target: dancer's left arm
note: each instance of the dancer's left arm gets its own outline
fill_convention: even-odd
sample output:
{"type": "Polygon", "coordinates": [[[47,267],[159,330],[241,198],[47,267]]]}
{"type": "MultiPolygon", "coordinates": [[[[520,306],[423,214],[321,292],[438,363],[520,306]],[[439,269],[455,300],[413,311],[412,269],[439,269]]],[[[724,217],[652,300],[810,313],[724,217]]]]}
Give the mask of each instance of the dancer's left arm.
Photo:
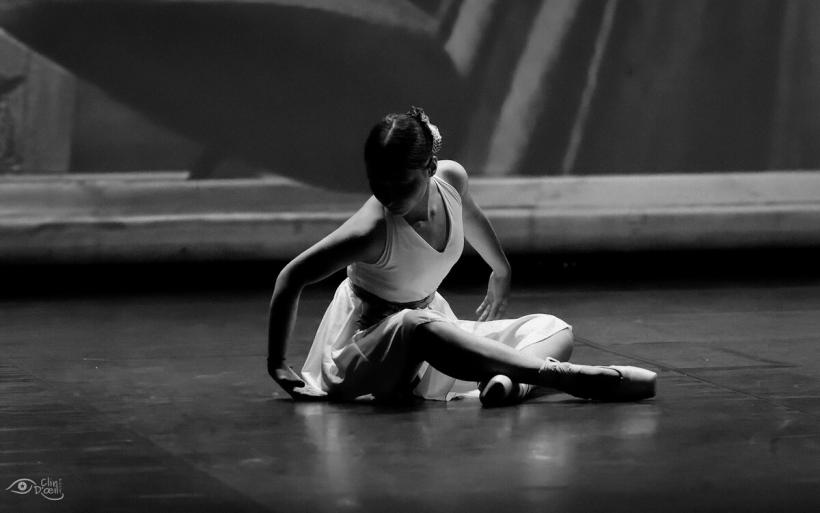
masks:
{"type": "Polygon", "coordinates": [[[486,216],[470,195],[467,172],[461,165],[453,161],[442,161],[439,165],[443,177],[461,192],[465,238],[492,269],[490,277],[486,296],[476,311],[479,321],[487,321],[500,318],[505,311],[510,293],[511,267],[494,230],[486,216]]]}

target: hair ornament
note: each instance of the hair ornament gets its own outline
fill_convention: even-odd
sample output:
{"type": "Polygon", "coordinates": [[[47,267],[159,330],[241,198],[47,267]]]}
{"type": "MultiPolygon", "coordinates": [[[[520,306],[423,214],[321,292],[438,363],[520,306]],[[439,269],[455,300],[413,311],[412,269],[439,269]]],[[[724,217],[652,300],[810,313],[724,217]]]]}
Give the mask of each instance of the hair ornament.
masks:
{"type": "Polygon", "coordinates": [[[421,107],[412,106],[406,114],[418,120],[422,126],[425,127],[432,140],[432,154],[435,155],[439,152],[442,146],[442,138],[439,130],[437,126],[431,123],[429,117],[421,107]]]}

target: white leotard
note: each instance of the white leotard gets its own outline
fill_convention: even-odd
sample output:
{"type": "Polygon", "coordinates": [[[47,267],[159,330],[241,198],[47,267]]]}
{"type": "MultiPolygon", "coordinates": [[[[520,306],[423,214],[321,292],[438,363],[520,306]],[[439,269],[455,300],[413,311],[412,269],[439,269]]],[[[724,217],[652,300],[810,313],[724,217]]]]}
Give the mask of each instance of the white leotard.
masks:
{"type": "Polygon", "coordinates": [[[464,242],[461,195],[454,187],[442,179],[433,175],[432,180],[437,186],[444,203],[448,227],[447,241],[443,251],[436,250],[415,231],[402,216],[390,214],[385,208],[385,217],[387,233],[384,251],[375,263],[354,263],[347,267],[347,274],[352,284],[391,302],[404,303],[421,300],[435,292],[462,253],[464,242]]]}

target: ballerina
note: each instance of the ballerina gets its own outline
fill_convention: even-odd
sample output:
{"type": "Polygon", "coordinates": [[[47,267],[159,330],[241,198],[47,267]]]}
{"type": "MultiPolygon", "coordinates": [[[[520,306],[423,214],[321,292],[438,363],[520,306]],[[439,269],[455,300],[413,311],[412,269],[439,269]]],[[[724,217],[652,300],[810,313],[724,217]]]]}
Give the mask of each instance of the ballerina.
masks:
{"type": "Polygon", "coordinates": [[[535,387],[553,388],[578,397],[601,400],[639,400],[655,396],[656,373],[638,367],[577,365],[567,362],[572,352],[573,335],[571,326],[555,316],[537,313],[514,319],[502,319],[510,291],[511,268],[491,224],[470,195],[467,171],[454,160],[437,160],[443,138],[422,109],[415,107],[405,114],[389,114],[375,124],[365,142],[364,155],[368,181],[373,195],[340,227],[289,262],[278,275],[270,303],[268,335],[268,372],[275,382],[296,400],[353,400],[366,395],[385,402],[413,397],[446,400],[478,388],[484,406],[512,405],[529,397],[535,387]],[[324,315],[300,375],[285,363],[285,350],[296,320],[300,293],[306,285],[319,281],[344,268],[348,271],[324,315]],[[491,269],[486,296],[477,309],[477,321],[459,320],[436,289],[462,253],[465,237],[491,269]]]}

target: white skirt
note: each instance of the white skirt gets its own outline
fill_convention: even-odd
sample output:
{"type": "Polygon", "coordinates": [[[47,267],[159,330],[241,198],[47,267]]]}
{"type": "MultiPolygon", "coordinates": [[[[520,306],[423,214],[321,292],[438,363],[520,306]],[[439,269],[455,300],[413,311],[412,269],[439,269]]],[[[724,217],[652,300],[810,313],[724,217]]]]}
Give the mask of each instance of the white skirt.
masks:
{"type": "Polygon", "coordinates": [[[362,301],[353,292],[349,279],[345,279],[338,287],[331,303],[325,312],[302,370],[302,377],[309,386],[341,398],[349,399],[369,395],[385,397],[398,394],[410,387],[415,395],[434,400],[446,400],[475,391],[478,383],[457,380],[446,375],[424,362],[420,364],[410,357],[409,350],[413,329],[420,324],[435,321],[449,322],[468,332],[495,340],[519,350],[545,339],[570,326],[559,318],[545,314],[533,314],[514,319],[505,319],[483,322],[458,320],[446,300],[438,292],[427,308],[420,310],[403,310],[387,317],[367,329],[360,330],[356,324],[362,313],[362,301]]]}

